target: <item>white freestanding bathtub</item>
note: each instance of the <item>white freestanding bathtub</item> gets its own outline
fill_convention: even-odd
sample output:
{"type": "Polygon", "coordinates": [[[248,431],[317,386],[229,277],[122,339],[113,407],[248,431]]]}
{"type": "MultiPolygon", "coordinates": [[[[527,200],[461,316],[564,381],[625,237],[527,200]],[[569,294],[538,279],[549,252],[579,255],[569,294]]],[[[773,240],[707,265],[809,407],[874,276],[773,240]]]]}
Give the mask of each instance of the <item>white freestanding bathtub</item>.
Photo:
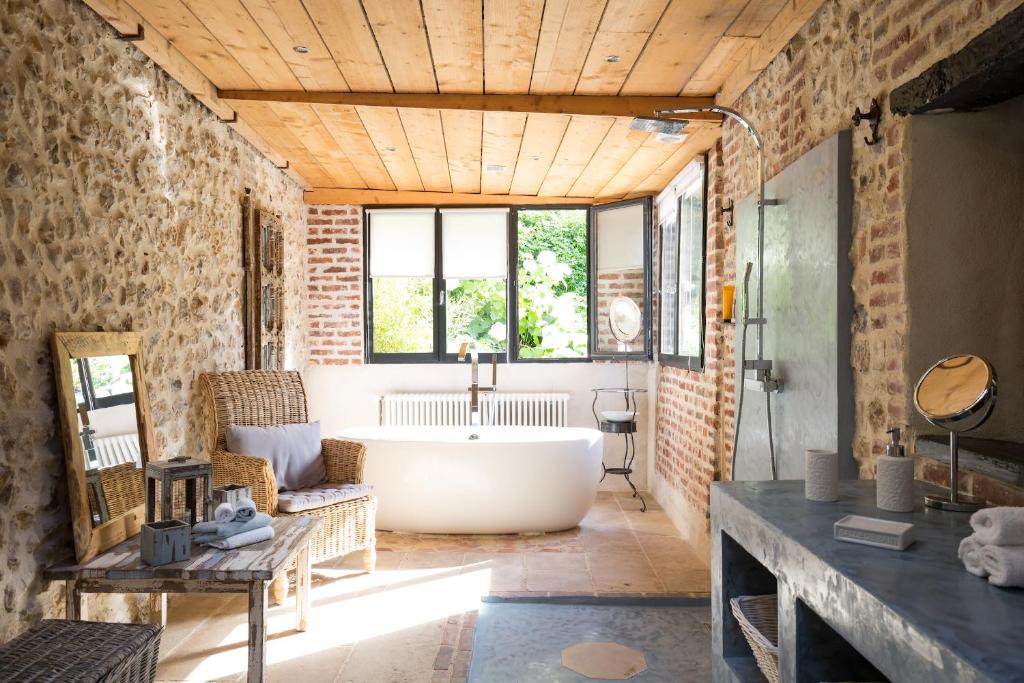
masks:
{"type": "Polygon", "coordinates": [[[468,533],[485,534],[547,532],[572,528],[580,522],[593,503],[602,473],[602,434],[595,429],[543,427],[500,427],[384,426],[343,430],[338,437],[363,443],[368,447],[363,479],[372,485],[379,502],[376,524],[378,529],[425,533],[468,533]]]}

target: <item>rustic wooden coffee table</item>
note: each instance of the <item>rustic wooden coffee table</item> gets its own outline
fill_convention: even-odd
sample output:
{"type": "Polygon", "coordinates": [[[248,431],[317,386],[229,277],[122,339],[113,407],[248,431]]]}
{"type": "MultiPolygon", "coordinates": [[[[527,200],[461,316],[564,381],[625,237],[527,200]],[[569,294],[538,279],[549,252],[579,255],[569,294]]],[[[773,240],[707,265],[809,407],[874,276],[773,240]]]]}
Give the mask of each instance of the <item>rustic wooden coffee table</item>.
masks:
{"type": "Polygon", "coordinates": [[[297,570],[296,591],[296,630],[307,630],[310,607],[310,539],[323,521],[315,516],[274,518],[275,539],[228,551],[193,544],[191,560],[153,567],[142,562],[139,550],[139,535],[127,540],[82,564],[59,564],[44,570],[45,579],[65,581],[67,587],[66,610],[68,619],[84,619],[82,601],[83,593],[221,593],[240,592],[249,594],[248,682],[263,682],[266,670],[267,602],[269,584],[295,561],[297,570]]]}

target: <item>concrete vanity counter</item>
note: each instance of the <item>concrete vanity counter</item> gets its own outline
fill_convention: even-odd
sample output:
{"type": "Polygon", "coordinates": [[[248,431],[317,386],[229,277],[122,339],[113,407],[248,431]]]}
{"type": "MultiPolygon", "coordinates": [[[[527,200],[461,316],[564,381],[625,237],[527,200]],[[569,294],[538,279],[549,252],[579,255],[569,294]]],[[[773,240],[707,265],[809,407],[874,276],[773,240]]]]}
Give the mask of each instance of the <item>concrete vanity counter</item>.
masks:
{"type": "MultiPolygon", "coordinates": [[[[966,572],[957,557],[958,542],[970,533],[969,514],[925,510],[922,502],[913,513],[889,513],[876,509],[874,481],[840,481],[840,500],[834,504],[806,501],[802,481],[720,483],[712,486],[712,573],[713,665],[715,681],[764,681],[729,608],[730,597],[779,593],[779,665],[782,681],[895,681],[899,682],[1024,681],[1024,589],[999,589],[966,572]],[[834,541],[833,523],[848,513],[914,523],[916,542],[903,552],[834,541]]],[[[935,488],[919,483],[918,499],[935,488]]]]}

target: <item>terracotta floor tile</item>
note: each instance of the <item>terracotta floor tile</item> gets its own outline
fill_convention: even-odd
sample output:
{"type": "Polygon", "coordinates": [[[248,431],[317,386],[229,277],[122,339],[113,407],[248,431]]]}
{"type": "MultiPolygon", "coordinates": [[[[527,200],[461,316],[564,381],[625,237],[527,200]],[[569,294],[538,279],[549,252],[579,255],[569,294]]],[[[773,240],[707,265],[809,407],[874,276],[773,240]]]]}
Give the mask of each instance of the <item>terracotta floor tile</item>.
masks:
{"type": "Polygon", "coordinates": [[[527,571],[560,571],[570,575],[587,571],[587,563],[584,553],[548,553],[525,554],[525,562],[527,571]]]}
{"type": "Polygon", "coordinates": [[[536,591],[553,593],[574,592],[592,592],[594,588],[590,574],[585,571],[574,574],[567,574],[559,570],[528,570],[526,578],[527,589],[532,592],[536,591]]]}

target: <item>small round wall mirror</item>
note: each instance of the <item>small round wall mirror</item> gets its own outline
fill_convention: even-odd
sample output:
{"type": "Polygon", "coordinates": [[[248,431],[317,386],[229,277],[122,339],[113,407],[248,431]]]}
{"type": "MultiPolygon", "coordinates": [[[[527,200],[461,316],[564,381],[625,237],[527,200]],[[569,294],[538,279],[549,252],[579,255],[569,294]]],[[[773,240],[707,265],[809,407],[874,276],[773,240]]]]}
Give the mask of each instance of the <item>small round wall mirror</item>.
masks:
{"type": "Polygon", "coordinates": [[[623,344],[630,344],[639,337],[643,329],[643,314],[636,302],[627,297],[620,296],[613,299],[609,306],[609,324],[612,335],[619,342],[623,344]]]}
{"type": "Polygon", "coordinates": [[[983,507],[982,502],[958,492],[958,434],[981,426],[993,412],[997,392],[996,373],[990,362],[976,355],[962,354],[943,359],[926,371],[917,384],[914,394],[915,406],[920,414],[933,425],[950,431],[950,495],[928,495],[925,502],[928,506],[945,510],[971,512],[983,507]]]}

